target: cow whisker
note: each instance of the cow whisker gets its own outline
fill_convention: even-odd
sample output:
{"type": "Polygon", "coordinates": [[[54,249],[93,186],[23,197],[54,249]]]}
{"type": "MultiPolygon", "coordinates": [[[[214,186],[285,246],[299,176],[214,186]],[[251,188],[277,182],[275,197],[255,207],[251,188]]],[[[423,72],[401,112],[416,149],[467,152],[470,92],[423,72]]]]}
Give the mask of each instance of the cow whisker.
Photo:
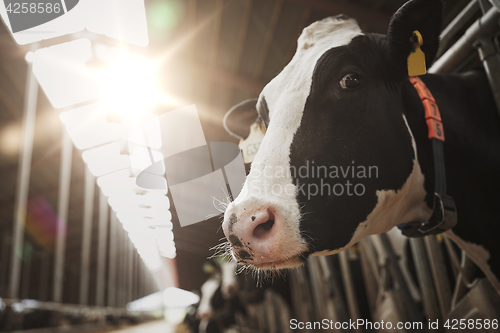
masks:
{"type": "MultiPolygon", "coordinates": [[[[231,251],[231,247],[230,243],[226,241],[211,248],[210,247],[210,251],[215,251],[215,253],[207,259],[212,259],[216,257],[228,257],[230,262],[232,260],[231,251]]],[[[223,240],[224,238],[220,239],[223,240]]]]}
{"type": "Polygon", "coordinates": [[[232,201],[230,197],[225,193],[224,193],[226,197],[226,201],[222,201],[213,196],[212,197],[214,208],[218,210],[219,212],[224,213],[226,210],[230,202],[232,201]]]}

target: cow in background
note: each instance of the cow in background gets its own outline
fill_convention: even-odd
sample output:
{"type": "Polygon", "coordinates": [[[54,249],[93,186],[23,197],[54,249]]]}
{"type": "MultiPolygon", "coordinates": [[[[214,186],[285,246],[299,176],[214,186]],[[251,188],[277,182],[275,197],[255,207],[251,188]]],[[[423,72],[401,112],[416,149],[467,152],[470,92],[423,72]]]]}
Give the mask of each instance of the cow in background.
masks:
{"type": "Polygon", "coordinates": [[[272,283],[265,281],[257,281],[253,276],[243,273],[237,274],[238,268],[235,262],[222,260],[217,263],[209,262],[205,265],[204,270],[212,273],[201,287],[201,295],[199,304],[189,307],[184,323],[194,333],[237,332],[288,332],[291,315],[289,299],[290,299],[290,290],[287,282],[283,280],[272,283]]]}

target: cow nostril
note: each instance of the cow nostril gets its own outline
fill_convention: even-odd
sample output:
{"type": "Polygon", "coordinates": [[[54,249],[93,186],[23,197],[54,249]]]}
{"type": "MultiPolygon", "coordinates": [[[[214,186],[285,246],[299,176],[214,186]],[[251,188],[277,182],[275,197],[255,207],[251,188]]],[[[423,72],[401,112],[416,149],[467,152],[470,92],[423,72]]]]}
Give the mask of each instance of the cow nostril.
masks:
{"type": "Polygon", "coordinates": [[[264,237],[273,226],[275,221],[273,220],[275,219],[269,219],[268,221],[259,225],[255,228],[253,233],[255,238],[260,238],[264,237]]]}

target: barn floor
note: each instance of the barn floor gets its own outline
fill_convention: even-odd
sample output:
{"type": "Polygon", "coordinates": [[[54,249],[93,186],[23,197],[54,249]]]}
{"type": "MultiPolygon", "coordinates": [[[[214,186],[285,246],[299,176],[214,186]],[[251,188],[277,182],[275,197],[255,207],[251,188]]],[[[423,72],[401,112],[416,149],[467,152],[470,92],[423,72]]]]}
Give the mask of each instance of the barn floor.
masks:
{"type": "Polygon", "coordinates": [[[108,331],[105,333],[142,333],[146,332],[151,333],[173,333],[175,330],[175,324],[170,323],[165,320],[159,320],[155,321],[120,329],[108,331]]]}

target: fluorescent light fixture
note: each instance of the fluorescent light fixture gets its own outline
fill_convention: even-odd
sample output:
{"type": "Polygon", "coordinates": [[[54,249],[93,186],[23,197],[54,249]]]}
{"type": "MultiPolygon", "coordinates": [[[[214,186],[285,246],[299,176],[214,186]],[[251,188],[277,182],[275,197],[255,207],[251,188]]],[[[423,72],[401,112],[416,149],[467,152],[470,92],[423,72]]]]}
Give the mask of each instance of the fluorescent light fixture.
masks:
{"type": "Polygon", "coordinates": [[[129,156],[123,153],[126,148],[126,143],[123,141],[119,141],[82,152],[82,156],[92,174],[97,177],[117,171],[130,168],[130,160],[129,156]]]}
{"type": "Polygon", "coordinates": [[[154,207],[159,206],[166,209],[170,209],[170,202],[167,196],[151,194],[150,192],[146,192],[145,194],[141,195],[136,195],[131,193],[120,196],[114,196],[109,198],[108,201],[113,210],[117,212],[133,210],[137,207],[142,206],[154,207]]]}
{"type": "Polygon", "coordinates": [[[151,311],[166,308],[184,308],[190,305],[198,303],[200,300],[199,296],[191,292],[174,287],[169,287],[162,291],[154,293],[134,301],[127,304],[127,309],[130,311],[151,311]]]}
{"type": "Polygon", "coordinates": [[[100,97],[97,83],[90,75],[85,63],[92,58],[91,41],[84,38],[56,45],[47,48],[43,48],[34,52],[33,61],[33,71],[37,79],[52,105],[57,108],[66,107],[100,97]]]}
{"type": "MultiPolygon", "coordinates": [[[[136,180],[133,176],[132,178],[129,170],[121,170],[116,172],[99,177],[97,180],[98,185],[106,196],[115,196],[119,197],[127,195],[136,193],[140,193],[143,189],[139,188],[136,184],[136,180]]],[[[151,175],[158,184],[162,184],[164,188],[158,189],[152,189],[148,192],[154,193],[158,195],[163,195],[167,194],[167,187],[165,177],[151,175]]]]}
{"type": "Polygon", "coordinates": [[[132,311],[152,311],[162,309],[164,308],[164,301],[163,290],[155,293],[151,294],[127,304],[127,310],[132,311]]]}
{"type": "Polygon", "coordinates": [[[130,127],[124,123],[119,124],[107,122],[106,111],[102,103],[96,103],[84,106],[68,111],[62,112],[60,116],[61,120],[66,126],[67,130],[75,145],[79,149],[86,149],[114,141],[123,138],[127,138],[130,132],[130,127]]]}
{"type": "Polygon", "coordinates": [[[171,213],[165,208],[166,212],[159,210],[148,209],[142,208],[138,208],[124,212],[118,212],[117,215],[119,219],[123,223],[133,223],[137,221],[143,221],[147,223],[147,225],[152,224],[161,224],[165,222],[170,222],[172,217],[171,213]]]}
{"type": "Polygon", "coordinates": [[[171,221],[159,221],[155,222],[147,221],[142,221],[145,223],[141,223],[141,221],[135,221],[132,223],[122,223],[123,228],[127,231],[127,232],[132,233],[139,230],[144,230],[142,229],[148,228],[156,230],[161,229],[166,229],[171,230],[173,229],[173,225],[171,221]]]}
{"type": "Polygon", "coordinates": [[[190,305],[198,303],[200,299],[199,296],[191,292],[181,289],[173,287],[169,287],[163,291],[163,302],[165,306],[169,308],[182,307],[186,307],[190,305]]]}
{"type": "Polygon", "coordinates": [[[154,107],[162,97],[155,85],[155,67],[148,57],[140,55],[117,48],[112,48],[106,51],[102,47],[98,48],[101,58],[105,58],[107,66],[104,70],[88,68],[86,64],[94,56],[90,40],[84,38],[38,50],[28,58],[33,60],[33,70],[40,84],[54,107],[59,108],[66,107],[98,98],[104,98],[104,108],[107,113],[113,112],[134,123],[140,119],[143,112],[154,107]]]}

